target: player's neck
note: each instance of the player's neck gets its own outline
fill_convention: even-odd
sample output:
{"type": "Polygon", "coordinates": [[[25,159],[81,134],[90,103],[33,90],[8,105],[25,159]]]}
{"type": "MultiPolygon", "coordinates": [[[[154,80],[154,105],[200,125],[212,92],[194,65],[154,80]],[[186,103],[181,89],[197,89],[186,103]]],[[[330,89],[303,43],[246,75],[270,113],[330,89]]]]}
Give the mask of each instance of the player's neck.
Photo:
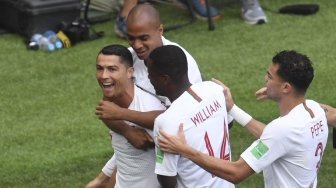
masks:
{"type": "Polygon", "coordinates": [[[127,87],[125,88],[125,92],[123,93],[117,98],[113,101],[115,103],[121,107],[126,108],[128,108],[132,102],[134,97],[134,85],[132,82],[131,84],[127,84],[127,87]]]}
{"type": "Polygon", "coordinates": [[[168,97],[171,102],[175,101],[178,97],[180,97],[183,93],[189,89],[192,84],[188,81],[190,80],[183,82],[182,83],[184,84],[181,84],[175,87],[174,92],[171,92],[171,95],[168,97]]]}
{"type": "Polygon", "coordinates": [[[298,105],[302,104],[305,100],[305,96],[298,96],[296,97],[291,97],[283,98],[278,102],[279,108],[280,116],[284,116],[288,114],[290,111],[298,105]]]}

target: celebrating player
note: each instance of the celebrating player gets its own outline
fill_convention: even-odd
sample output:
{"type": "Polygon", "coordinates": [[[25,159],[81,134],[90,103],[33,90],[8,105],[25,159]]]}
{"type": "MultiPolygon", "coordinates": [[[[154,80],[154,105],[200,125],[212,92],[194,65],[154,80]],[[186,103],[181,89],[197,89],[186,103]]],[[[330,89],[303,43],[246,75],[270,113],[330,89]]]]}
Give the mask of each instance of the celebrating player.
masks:
{"type": "MultiPolygon", "coordinates": [[[[163,26],[161,22],[159,13],[152,5],[145,3],[147,4],[140,4],[134,7],[130,12],[127,19],[127,30],[128,40],[131,47],[129,49],[133,55],[134,79],[135,84],[147,92],[155,96],[155,91],[148,78],[148,74],[146,65],[150,52],[156,48],[165,45],[173,45],[180,46],[177,44],[170,41],[163,37],[163,26]]],[[[149,139],[149,136],[145,134],[146,132],[141,129],[130,129],[126,126],[124,121],[111,121],[116,119],[123,120],[128,120],[134,122],[139,125],[142,125],[149,129],[152,129],[154,120],[158,113],[147,113],[148,116],[135,114],[135,120],[133,121],[127,117],[116,117],[116,114],[122,111],[126,111],[128,112],[122,114],[127,116],[132,115],[132,111],[128,111],[127,108],[121,108],[111,101],[105,101],[99,104],[100,108],[100,118],[102,119],[109,120],[107,126],[115,132],[124,136],[135,148],[142,149],[147,149],[148,145],[153,145],[152,139],[149,139]],[[145,120],[139,119],[139,117],[145,120]]],[[[102,186],[112,175],[112,168],[113,170],[115,165],[111,159],[105,166],[100,174],[87,185],[88,188],[102,186]]],[[[200,72],[197,64],[193,57],[188,52],[182,48],[188,60],[188,75],[191,83],[201,82],[202,80],[200,72]]]]}
{"type": "MultiPolygon", "coordinates": [[[[111,45],[103,48],[98,54],[96,66],[96,74],[97,80],[103,92],[104,99],[101,103],[105,101],[112,101],[122,107],[140,111],[162,110],[166,109],[157,98],[137,87],[133,81],[133,61],[131,53],[127,48],[120,45],[111,45]]],[[[112,131],[113,136],[112,143],[114,150],[115,163],[117,167],[116,180],[116,187],[126,187],[130,188],[147,187],[158,188],[159,186],[154,170],[155,164],[154,148],[145,150],[140,150],[135,148],[129,143],[125,137],[112,131]]],[[[140,129],[139,126],[128,121],[127,129],[140,129]]],[[[96,111],[97,117],[101,116],[101,107],[99,104],[96,111]]],[[[152,129],[141,129],[151,135],[152,133],[152,129]]],[[[108,124],[108,120],[103,119],[104,122],[108,124]]]]}
{"type": "MultiPolygon", "coordinates": [[[[260,137],[249,147],[242,153],[240,158],[234,162],[226,161],[212,156],[196,150],[190,147],[181,127],[177,136],[167,134],[164,130],[160,131],[161,136],[159,138],[161,149],[166,152],[180,153],[184,157],[188,158],[206,170],[213,174],[236,184],[242,181],[255,172],[263,172],[265,187],[317,187],[317,176],[321,163],[324,150],[326,146],[328,135],[327,119],[324,111],[318,103],[312,100],[306,100],[305,94],[314,76],[313,68],[308,57],[294,51],[282,51],[274,56],[265,77],[267,97],[277,103],[280,113],[280,117],[272,121],[263,129],[259,129],[260,137]]],[[[258,127],[263,125],[235,105],[230,93],[229,89],[224,86],[227,100],[227,108],[236,121],[246,127],[258,127]]]]}
{"type": "MultiPolygon", "coordinates": [[[[186,138],[190,145],[201,152],[205,152],[211,156],[215,156],[224,160],[231,160],[231,151],[229,141],[228,123],[226,105],[222,87],[210,81],[191,84],[188,77],[188,69],[186,56],[179,47],[170,45],[159,47],[152,51],[149,57],[148,70],[150,80],[156,91],[156,94],[160,95],[167,96],[172,103],[169,108],[155,119],[154,128],[154,137],[157,138],[160,128],[172,134],[176,134],[180,124],[184,127],[186,138]]],[[[156,151],[156,164],[155,171],[158,175],[158,178],[163,188],[180,187],[188,188],[195,187],[203,187],[226,188],[235,187],[232,183],[217,177],[201,168],[183,156],[162,152],[157,144],[156,151]]]]}

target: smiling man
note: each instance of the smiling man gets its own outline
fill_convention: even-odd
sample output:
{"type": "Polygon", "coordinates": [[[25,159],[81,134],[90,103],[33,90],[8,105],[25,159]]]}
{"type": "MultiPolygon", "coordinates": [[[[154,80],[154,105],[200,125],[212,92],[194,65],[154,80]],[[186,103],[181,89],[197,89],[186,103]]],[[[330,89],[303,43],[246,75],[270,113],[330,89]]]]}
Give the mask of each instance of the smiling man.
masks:
{"type": "Polygon", "coordinates": [[[146,3],[135,6],[130,12],[127,19],[127,31],[128,41],[131,47],[129,49],[133,55],[135,74],[136,84],[140,86],[153,93],[155,93],[154,89],[148,78],[148,73],[146,65],[148,61],[149,55],[152,51],[158,47],[166,45],[172,45],[179,46],[183,51],[187,58],[188,64],[188,77],[191,83],[196,83],[202,81],[201,74],[197,64],[193,57],[183,48],[176,43],[170,41],[163,37],[164,28],[161,22],[159,12],[151,5],[146,3]]]}
{"type": "MultiPolygon", "coordinates": [[[[111,45],[103,48],[98,54],[96,66],[96,78],[102,90],[104,101],[109,101],[113,102],[121,107],[143,112],[155,110],[164,110],[165,108],[157,98],[137,87],[133,81],[133,63],[132,56],[128,49],[120,45],[111,45]]],[[[133,147],[124,136],[113,131],[112,134],[112,144],[114,151],[115,162],[109,161],[108,163],[114,163],[118,169],[116,175],[116,188],[136,188],[141,187],[158,188],[159,186],[155,173],[154,174],[155,160],[154,149],[140,150],[133,147]]],[[[129,129],[142,129],[152,136],[152,130],[141,128],[137,125],[127,121],[128,126],[124,126],[129,129]]],[[[102,107],[98,105],[96,113],[99,118],[101,115],[100,111],[102,107]]],[[[108,125],[108,120],[102,120],[108,125]]]]}

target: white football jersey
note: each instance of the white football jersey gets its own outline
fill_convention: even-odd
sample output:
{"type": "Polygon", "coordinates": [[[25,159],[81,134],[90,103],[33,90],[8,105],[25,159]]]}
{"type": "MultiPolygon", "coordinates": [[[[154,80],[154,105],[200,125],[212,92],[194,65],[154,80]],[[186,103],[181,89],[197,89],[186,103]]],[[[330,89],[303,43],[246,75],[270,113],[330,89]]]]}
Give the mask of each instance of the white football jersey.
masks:
{"type": "Polygon", "coordinates": [[[327,144],[328,132],[327,120],[324,111],[317,102],[310,100],[306,100],[305,104],[301,104],[292,109],[287,115],[278,118],[274,120],[266,126],[260,138],[242,153],[241,156],[256,173],[263,172],[265,187],[267,188],[300,187],[304,188],[311,187],[316,187],[317,181],[317,175],[321,162],[324,150],[327,144]]]}
{"type": "Polygon", "coordinates": [[[231,160],[231,151],[230,147],[226,106],[223,92],[223,88],[213,82],[208,81],[194,84],[177,99],[171,105],[165,112],[156,118],[154,126],[154,133],[156,144],[156,162],[155,173],[165,176],[177,176],[177,187],[182,188],[211,188],[230,188],[235,186],[227,181],[217,177],[201,168],[190,160],[179,155],[162,152],[158,146],[157,139],[159,128],[170,134],[177,134],[179,125],[183,123],[184,132],[188,145],[208,155],[227,160],[231,160]]]}

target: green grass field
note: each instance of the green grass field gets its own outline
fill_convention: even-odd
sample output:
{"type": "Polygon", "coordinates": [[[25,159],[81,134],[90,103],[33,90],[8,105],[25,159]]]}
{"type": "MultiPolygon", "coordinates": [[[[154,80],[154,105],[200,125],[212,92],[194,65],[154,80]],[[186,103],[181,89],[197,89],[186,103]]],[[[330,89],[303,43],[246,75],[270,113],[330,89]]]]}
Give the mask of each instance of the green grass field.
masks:
{"type": "MultiPolygon", "coordinates": [[[[107,33],[103,39],[80,43],[74,47],[50,53],[26,50],[22,37],[12,34],[0,35],[0,100],[0,188],[15,187],[82,187],[99,172],[112,153],[107,129],[94,115],[95,106],[102,96],[95,78],[95,58],[98,51],[107,44],[116,43],[127,45],[127,41],[116,38],[113,31],[113,21],[94,25],[95,30],[107,33]]],[[[315,77],[307,96],[318,101],[336,106],[335,45],[336,17],[335,13],[336,1],[326,0],[317,1],[321,10],[314,16],[294,16],[277,14],[277,10],[284,5],[295,1],[276,0],[270,1],[262,0],[261,3],[265,8],[270,23],[258,26],[247,25],[240,19],[240,5],[234,2],[226,3],[216,0],[215,3],[221,12],[221,19],[215,22],[216,27],[214,31],[207,31],[207,22],[197,21],[191,25],[165,33],[166,38],[179,43],[189,51],[197,61],[203,75],[207,79],[214,77],[220,79],[230,87],[237,104],[243,108],[256,118],[267,123],[278,115],[276,105],[269,101],[255,101],[254,92],[264,84],[264,76],[274,54],[280,50],[293,49],[308,55],[314,63],[315,77]]],[[[332,148],[332,141],[330,136],[319,174],[319,188],[336,187],[336,150],[332,148]]],[[[234,160],[253,140],[253,136],[236,124],[230,131],[230,136],[234,160]]],[[[169,5],[160,4],[158,7],[165,25],[172,25],[188,21],[188,13],[169,5]]],[[[262,175],[258,174],[251,177],[236,187],[258,188],[263,187],[262,175]]],[[[298,0],[294,3],[312,3],[316,1],[309,0],[298,0]]]]}

